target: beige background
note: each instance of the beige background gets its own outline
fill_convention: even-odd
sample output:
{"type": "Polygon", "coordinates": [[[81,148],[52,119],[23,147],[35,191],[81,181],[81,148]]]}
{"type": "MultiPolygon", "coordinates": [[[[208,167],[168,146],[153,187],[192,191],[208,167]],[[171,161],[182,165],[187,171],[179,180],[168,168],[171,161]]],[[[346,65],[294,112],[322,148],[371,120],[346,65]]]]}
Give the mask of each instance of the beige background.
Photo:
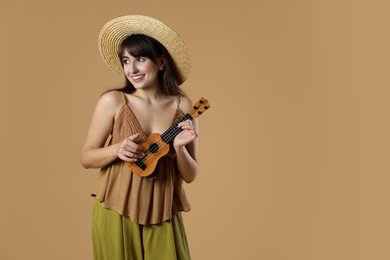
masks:
{"type": "Polygon", "coordinates": [[[37,0],[1,1],[0,8],[0,114],[1,118],[0,191],[0,260],[33,259],[91,259],[90,225],[92,200],[89,195],[95,185],[97,170],[83,170],[79,164],[79,155],[95,104],[103,91],[121,84],[121,80],[103,64],[97,49],[97,35],[104,23],[115,17],[127,14],[144,14],[160,19],[175,29],[187,42],[192,55],[193,68],[190,78],[183,87],[194,101],[201,96],[208,98],[213,107],[200,120],[200,175],[194,183],[186,186],[193,210],[183,215],[194,260],[235,259],[299,260],[390,259],[389,160],[389,42],[389,4],[385,1],[322,0],[314,1],[249,0],[233,1],[180,0],[162,1],[99,0],[69,1],[37,0]]]}

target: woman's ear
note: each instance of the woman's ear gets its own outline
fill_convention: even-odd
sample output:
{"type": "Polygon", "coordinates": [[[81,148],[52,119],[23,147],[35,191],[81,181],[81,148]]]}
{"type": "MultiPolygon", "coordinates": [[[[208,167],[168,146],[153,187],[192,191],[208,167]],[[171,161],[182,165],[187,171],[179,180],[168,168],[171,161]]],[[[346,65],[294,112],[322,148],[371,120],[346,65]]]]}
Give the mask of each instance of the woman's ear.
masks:
{"type": "Polygon", "coordinates": [[[159,70],[163,70],[165,67],[166,63],[164,55],[162,55],[158,60],[158,62],[159,70]]]}

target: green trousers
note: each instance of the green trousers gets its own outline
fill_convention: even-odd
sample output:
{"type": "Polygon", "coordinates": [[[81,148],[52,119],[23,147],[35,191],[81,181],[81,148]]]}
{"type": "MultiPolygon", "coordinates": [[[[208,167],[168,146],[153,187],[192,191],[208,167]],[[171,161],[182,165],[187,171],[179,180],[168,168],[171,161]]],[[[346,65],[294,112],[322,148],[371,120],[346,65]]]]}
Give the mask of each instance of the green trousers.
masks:
{"type": "Polygon", "coordinates": [[[127,217],[121,215],[115,211],[104,208],[98,200],[95,200],[93,211],[92,231],[94,260],[191,260],[182,218],[180,214],[175,215],[172,219],[158,224],[150,225],[142,225],[134,223],[127,217]]]}

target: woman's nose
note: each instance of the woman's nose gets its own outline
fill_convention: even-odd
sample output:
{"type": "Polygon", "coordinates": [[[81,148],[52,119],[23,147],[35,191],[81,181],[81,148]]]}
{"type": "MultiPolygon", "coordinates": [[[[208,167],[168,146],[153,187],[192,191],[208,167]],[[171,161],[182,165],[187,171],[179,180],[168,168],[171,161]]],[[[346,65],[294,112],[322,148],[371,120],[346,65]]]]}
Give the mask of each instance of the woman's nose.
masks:
{"type": "Polygon", "coordinates": [[[133,74],[138,72],[138,69],[135,63],[133,61],[130,65],[130,72],[133,74]]]}

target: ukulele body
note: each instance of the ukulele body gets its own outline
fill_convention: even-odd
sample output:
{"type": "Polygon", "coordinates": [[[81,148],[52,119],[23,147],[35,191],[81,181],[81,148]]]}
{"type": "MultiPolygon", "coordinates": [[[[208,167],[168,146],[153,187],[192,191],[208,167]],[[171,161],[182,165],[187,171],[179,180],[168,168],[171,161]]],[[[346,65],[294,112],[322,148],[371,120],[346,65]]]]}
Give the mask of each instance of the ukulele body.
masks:
{"type": "Polygon", "coordinates": [[[152,174],[156,167],[158,160],[169,152],[170,146],[161,139],[161,134],[155,133],[149,136],[146,141],[138,145],[144,148],[146,152],[146,156],[141,160],[133,163],[129,163],[129,168],[136,174],[142,177],[148,176],[152,174]]]}

